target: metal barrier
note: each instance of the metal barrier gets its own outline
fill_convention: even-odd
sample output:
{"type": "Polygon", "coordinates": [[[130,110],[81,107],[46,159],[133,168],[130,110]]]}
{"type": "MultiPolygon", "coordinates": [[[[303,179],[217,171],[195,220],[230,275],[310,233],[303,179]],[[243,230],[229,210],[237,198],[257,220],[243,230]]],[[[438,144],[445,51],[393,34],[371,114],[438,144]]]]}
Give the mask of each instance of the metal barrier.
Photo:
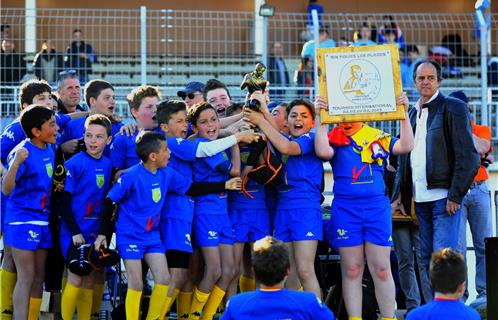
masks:
{"type": "MultiPolygon", "coordinates": [[[[217,78],[227,84],[235,100],[243,99],[244,94],[238,87],[245,73],[249,72],[263,56],[269,56],[268,78],[272,78],[272,97],[276,100],[288,100],[304,96],[313,98],[313,67],[302,63],[301,53],[304,42],[311,37],[308,15],[300,13],[278,13],[267,19],[267,30],[256,29],[257,19],[254,12],[151,10],[143,7],[129,10],[117,9],[25,9],[1,8],[2,25],[10,25],[10,31],[1,35],[2,39],[10,39],[18,51],[8,57],[13,65],[4,62],[8,54],[2,53],[0,101],[0,113],[4,118],[17,115],[17,87],[21,80],[36,75],[54,82],[57,71],[73,68],[87,75],[67,48],[78,36],[93,48],[94,56],[85,57],[94,61],[88,69],[88,79],[102,78],[112,83],[116,88],[118,97],[118,110],[123,117],[128,117],[128,109],[123,98],[132,87],[145,83],[160,87],[165,96],[174,97],[178,89],[193,80],[204,82],[211,78],[217,78]],[[26,48],[41,48],[45,40],[51,40],[45,45],[56,50],[50,55],[25,52],[26,48]],[[289,82],[282,82],[274,57],[282,57],[289,82]],[[267,33],[267,46],[261,46],[259,32],[267,33]],[[261,52],[261,48],[268,47],[268,52],[261,52]],[[72,32],[77,29],[81,30],[80,35],[72,32]],[[56,59],[43,61],[44,57],[56,59]]],[[[363,24],[368,25],[374,42],[388,41],[391,31],[403,52],[415,45],[422,57],[431,57],[443,62],[443,93],[462,88],[469,97],[476,116],[480,119],[481,91],[479,44],[479,35],[474,13],[456,14],[391,14],[390,18],[382,14],[340,14],[322,14],[320,23],[337,45],[349,45],[361,40],[363,24]]],[[[488,89],[487,117],[496,143],[498,139],[497,87],[488,89]]],[[[488,50],[492,55],[498,53],[498,34],[491,32],[488,50]]],[[[417,94],[408,78],[404,87],[414,102],[417,94]]],[[[498,14],[491,17],[490,31],[498,30],[498,14]]],[[[408,52],[401,61],[407,63],[413,62],[414,54],[408,52]]],[[[395,129],[396,125],[380,123],[380,127],[395,129]]]]}

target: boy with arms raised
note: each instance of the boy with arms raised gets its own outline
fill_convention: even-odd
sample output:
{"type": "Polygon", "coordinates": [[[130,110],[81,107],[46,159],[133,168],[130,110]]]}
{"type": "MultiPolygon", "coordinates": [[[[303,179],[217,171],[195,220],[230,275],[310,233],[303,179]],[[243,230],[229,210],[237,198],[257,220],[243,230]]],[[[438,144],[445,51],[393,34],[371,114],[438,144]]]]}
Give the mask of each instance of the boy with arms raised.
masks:
{"type": "MultiPolygon", "coordinates": [[[[103,156],[104,147],[110,143],[111,123],[109,119],[102,115],[96,114],[87,118],[85,122],[85,131],[84,140],[87,151],[81,151],[70,159],[64,164],[66,172],[65,186],[61,196],[62,221],[60,234],[62,253],[67,260],[68,252],[71,245],[77,247],[85,243],[93,243],[98,233],[102,205],[111,185],[112,165],[109,159],[103,156]]],[[[76,306],[78,310],[78,318],[85,319],[90,319],[93,308],[98,312],[102,298],[101,294],[92,302],[94,294],[94,283],[100,284],[104,282],[104,271],[93,270],[88,276],[81,277],[68,270],[68,279],[62,297],[62,319],[72,319],[76,306]],[[94,308],[92,304],[97,304],[94,308]]]]}
{"type": "Polygon", "coordinates": [[[52,178],[54,163],[54,151],[49,144],[55,144],[58,130],[53,111],[43,106],[33,106],[26,108],[21,114],[20,119],[21,125],[28,138],[18,145],[11,153],[8,158],[9,168],[2,184],[3,194],[8,195],[5,220],[5,244],[11,247],[13,259],[19,276],[15,285],[13,296],[13,316],[17,319],[37,319],[41,303],[42,288],[47,250],[52,245],[51,236],[48,224],[50,206],[49,202],[52,185],[52,178]]]}

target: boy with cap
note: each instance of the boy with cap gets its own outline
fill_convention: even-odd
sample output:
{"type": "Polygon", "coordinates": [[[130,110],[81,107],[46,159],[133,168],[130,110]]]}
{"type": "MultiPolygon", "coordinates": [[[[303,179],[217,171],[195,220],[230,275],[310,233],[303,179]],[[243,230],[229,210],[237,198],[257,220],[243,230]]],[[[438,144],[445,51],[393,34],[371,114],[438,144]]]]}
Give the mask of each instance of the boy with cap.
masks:
{"type": "Polygon", "coordinates": [[[203,92],[205,87],[203,83],[195,81],[193,81],[188,83],[184,89],[177,92],[177,96],[184,100],[188,107],[192,107],[193,105],[204,101],[203,92]]]}

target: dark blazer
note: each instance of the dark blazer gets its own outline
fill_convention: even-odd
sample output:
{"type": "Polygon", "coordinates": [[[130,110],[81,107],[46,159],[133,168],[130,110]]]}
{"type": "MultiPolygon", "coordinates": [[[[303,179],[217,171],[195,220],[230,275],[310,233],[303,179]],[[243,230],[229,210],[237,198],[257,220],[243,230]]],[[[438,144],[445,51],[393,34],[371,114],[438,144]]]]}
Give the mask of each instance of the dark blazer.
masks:
{"type": "MultiPolygon", "coordinates": [[[[474,146],[473,142],[470,115],[465,103],[452,97],[446,97],[440,93],[434,100],[421,107],[430,109],[427,121],[426,152],[426,172],[428,189],[444,188],[448,190],[448,199],[460,204],[470,187],[479,167],[480,157],[474,146]]],[[[409,208],[413,190],[412,173],[410,159],[410,154],[398,157],[398,168],[395,180],[392,198],[393,202],[402,192],[402,201],[405,208],[409,208]]],[[[415,108],[410,108],[409,115],[414,132],[416,131],[416,118],[419,114],[415,108]]]]}
{"type": "Polygon", "coordinates": [[[277,85],[281,86],[285,86],[289,84],[290,80],[287,68],[283,59],[282,60],[284,66],[285,72],[285,82],[280,84],[278,65],[277,65],[275,57],[271,56],[268,60],[268,82],[269,80],[271,86],[277,85]]]}

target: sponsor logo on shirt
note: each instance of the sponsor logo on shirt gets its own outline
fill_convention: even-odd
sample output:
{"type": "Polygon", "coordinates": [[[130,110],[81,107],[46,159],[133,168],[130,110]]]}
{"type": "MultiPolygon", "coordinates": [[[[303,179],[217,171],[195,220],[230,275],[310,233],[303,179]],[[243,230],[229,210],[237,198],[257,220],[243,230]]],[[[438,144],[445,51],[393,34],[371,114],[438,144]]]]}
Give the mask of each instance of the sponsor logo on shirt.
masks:
{"type": "Polygon", "coordinates": [[[149,232],[153,227],[157,221],[159,216],[160,215],[156,215],[153,219],[152,216],[149,217],[147,221],[146,228],[146,232],[149,232]]]}
{"type": "Polygon", "coordinates": [[[99,189],[100,189],[104,186],[105,180],[104,174],[96,174],[96,183],[99,189]]]}
{"type": "Polygon", "coordinates": [[[306,233],[306,237],[313,237],[316,235],[312,234],[314,233],[310,231],[306,233]]]}
{"type": "Polygon", "coordinates": [[[188,244],[186,245],[191,246],[191,237],[189,233],[186,233],[185,235],[186,241],[185,239],[185,244],[188,244]]]}
{"type": "Polygon", "coordinates": [[[134,244],[130,244],[126,249],[126,252],[138,252],[139,250],[138,251],[138,246],[134,244]]]}
{"type": "Polygon", "coordinates": [[[28,241],[32,241],[37,240],[37,238],[39,235],[40,234],[34,231],[30,230],[28,231],[30,238],[30,240],[28,237],[28,241]]]}
{"type": "Polygon", "coordinates": [[[53,172],[53,167],[51,163],[46,163],[45,165],[47,174],[49,178],[52,178],[53,172]]]}
{"type": "Polygon", "coordinates": [[[4,136],[14,141],[15,140],[14,138],[14,134],[13,132],[9,130],[9,131],[4,132],[3,135],[4,136]]]}
{"type": "Polygon", "coordinates": [[[152,189],[152,198],[155,203],[159,202],[161,198],[161,192],[160,188],[156,188],[152,189]]]}

